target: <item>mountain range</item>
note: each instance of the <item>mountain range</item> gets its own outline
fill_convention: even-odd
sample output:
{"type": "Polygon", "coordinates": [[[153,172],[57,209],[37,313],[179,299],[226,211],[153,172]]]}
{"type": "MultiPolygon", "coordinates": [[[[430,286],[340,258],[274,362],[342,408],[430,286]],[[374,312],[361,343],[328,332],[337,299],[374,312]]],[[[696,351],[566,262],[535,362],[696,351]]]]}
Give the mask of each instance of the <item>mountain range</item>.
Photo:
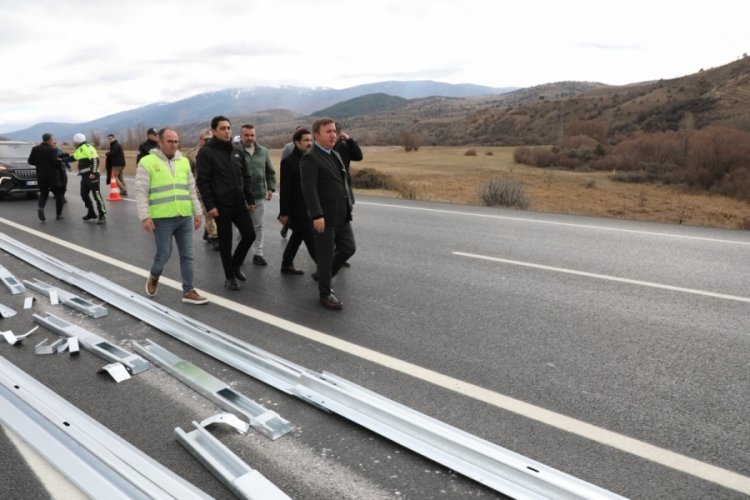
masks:
{"type": "Polygon", "coordinates": [[[406,100],[431,96],[440,96],[462,98],[466,97],[499,95],[516,89],[515,87],[498,88],[469,84],[451,84],[432,81],[386,81],[341,89],[292,87],[267,87],[235,88],[203,93],[178,101],[156,103],[106,116],[85,123],[40,123],[22,130],[0,133],[4,137],[21,140],[38,141],[43,132],[50,132],[61,138],[71,137],[75,132],[96,133],[103,136],[109,133],[123,134],[127,130],[140,125],[144,127],[179,126],[199,123],[205,127],[213,116],[220,115],[234,117],[267,110],[285,110],[290,118],[306,116],[317,110],[359,97],[374,94],[385,94],[406,100]]]}
{"type": "Polygon", "coordinates": [[[733,62],[681,77],[615,86],[592,82],[568,81],[551,83],[525,88],[495,88],[472,85],[455,85],[430,81],[382,82],[339,90],[299,87],[235,89],[206,93],[171,103],[157,103],[82,124],[39,124],[24,130],[3,134],[10,137],[38,141],[43,132],[51,131],[61,138],[70,137],[74,132],[120,133],[123,146],[132,149],[144,139],[146,127],[172,125],[178,130],[186,147],[193,146],[200,132],[217,113],[229,116],[234,124],[253,123],[258,129],[259,141],[272,148],[287,143],[296,125],[308,125],[318,116],[331,116],[364,145],[401,145],[406,136],[422,145],[502,145],[506,146],[556,144],[570,127],[595,131],[596,140],[603,144],[615,144],[623,137],[638,133],[653,133],[718,126],[750,131],[750,58],[744,55],[733,62]]]}

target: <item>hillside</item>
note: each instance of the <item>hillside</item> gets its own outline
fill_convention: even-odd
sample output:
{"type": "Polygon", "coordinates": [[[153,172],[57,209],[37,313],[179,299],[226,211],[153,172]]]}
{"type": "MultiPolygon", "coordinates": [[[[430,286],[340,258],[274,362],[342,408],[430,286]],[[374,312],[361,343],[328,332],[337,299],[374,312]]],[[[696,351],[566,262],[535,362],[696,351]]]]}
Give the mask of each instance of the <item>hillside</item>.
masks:
{"type": "Polygon", "coordinates": [[[557,140],[566,125],[576,121],[593,120],[600,122],[610,139],[637,131],[651,132],[677,129],[684,125],[699,129],[711,124],[720,125],[750,131],[750,57],[680,78],[616,86],[585,82],[562,82],[542,85],[494,96],[463,98],[430,97],[410,100],[402,107],[353,116],[345,120],[347,129],[364,143],[376,145],[397,144],[402,132],[407,132],[420,138],[423,145],[503,145],[550,144],[557,140]]]}
{"type": "Polygon", "coordinates": [[[409,100],[399,97],[393,96],[383,93],[374,93],[341,102],[327,108],[311,113],[316,116],[329,116],[338,120],[346,119],[355,116],[363,115],[399,109],[404,106],[409,100]]]}

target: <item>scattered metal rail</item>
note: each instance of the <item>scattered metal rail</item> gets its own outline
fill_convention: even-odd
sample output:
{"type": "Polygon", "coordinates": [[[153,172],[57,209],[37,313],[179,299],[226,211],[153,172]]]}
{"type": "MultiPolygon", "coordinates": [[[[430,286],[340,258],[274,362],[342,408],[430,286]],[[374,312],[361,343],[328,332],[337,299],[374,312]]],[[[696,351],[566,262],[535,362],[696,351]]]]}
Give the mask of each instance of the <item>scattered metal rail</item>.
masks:
{"type": "Polygon", "coordinates": [[[85,349],[108,361],[115,363],[120,363],[125,366],[132,376],[149,369],[150,364],[140,356],[132,353],[93,333],[52,314],[48,313],[46,317],[36,314],[32,315],[33,321],[66,338],[75,337],[85,349]]]}
{"type": "Polygon", "coordinates": [[[164,332],[245,373],[282,391],[351,420],[453,470],[511,497],[534,499],[552,498],[563,499],[593,498],[602,499],[623,498],[618,495],[453,427],[328,373],[319,374],[283,359],[132,292],[96,274],[79,270],[0,233],[0,247],[56,277],[76,286],[164,332]]]}
{"type": "Polygon", "coordinates": [[[3,318],[7,318],[15,316],[17,313],[15,310],[9,307],[2,304],[0,304],[0,317],[3,318]]]}
{"type": "Polygon", "coordinates": [[[0,266],[0,281],[13,295],[21,293],[25,291],[24,285],[18,281],[12,273],[8,269],[1,265],[0,266]]]}
{"type": "Polygon", "coordinates": [[[248,466],[245,462],[205,429],[203,423],[193,422],[194,430],[187,433],[179,427],[175,428],[176,440],[184,447],[218,479],[239,498],[251,500],[291,500],[283,491],[257,471],[248,466]]]}
{"type": "Polygon", "coordinates": [[[234,390],[225,383],[192,363],[182,359],[150,340],[146,340],[149,344],[143,345],[133,342],[133,349],[169,373],[173,376],[222,408],[246,420],[249,425],[268,438],[274,440],[291,431],[292,427],[290,423],[275,412],[267,409],[253,400],[234,390]]]}
{"type": "Polygon", "coordinates": [[[75,310],[94,318],[104,317],[108,314],[107,309],[81,297],[49,284],[35,278],[33,281],[23,280],[25,286],[38,292],[47,295],[52,300],[55,294],[61,303],[75,310]]]}
{"type": "Polygon", "coordinates": [[[210,497],[202,491],[160,464],[96,421],[0,355],[0,420],[18,435],[90,498],[105,498],[109,500],[148,499],[206,499],[210,497]]]}

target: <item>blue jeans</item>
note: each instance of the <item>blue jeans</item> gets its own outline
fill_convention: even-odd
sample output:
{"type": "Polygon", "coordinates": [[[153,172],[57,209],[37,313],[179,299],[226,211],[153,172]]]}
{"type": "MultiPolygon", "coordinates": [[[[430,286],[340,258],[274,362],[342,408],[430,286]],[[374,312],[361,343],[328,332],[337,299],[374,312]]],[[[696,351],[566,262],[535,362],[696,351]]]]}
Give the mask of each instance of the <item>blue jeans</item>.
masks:
{"type": "Polygon", "coordinates": [[[150,270],[151,275],[159,277],[171,255],[172,249],[172,237],[176,241],[180,262],[180,270],[183,292],[193,289],[193,263],[194,259],[193,244],[193,217],[174,217],[162,219],[153,219],[155,227],[154,232],[156,248],[156,254],[150,270]]]}

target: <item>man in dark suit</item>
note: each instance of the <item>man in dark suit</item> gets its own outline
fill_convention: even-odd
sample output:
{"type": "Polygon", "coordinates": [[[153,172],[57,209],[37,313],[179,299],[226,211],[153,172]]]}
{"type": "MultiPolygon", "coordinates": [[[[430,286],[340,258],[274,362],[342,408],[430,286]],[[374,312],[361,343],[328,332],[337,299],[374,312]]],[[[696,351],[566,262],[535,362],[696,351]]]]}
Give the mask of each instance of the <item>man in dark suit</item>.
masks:
{"type": "Polygon", "coordinates": [[[300,175],[300,162],[303,155],[313,147],[312,133],[306,128],[299,128],[293,135],[294,150],[281,160],[280,171],[280,191],[279,196],[280,210],[278,219],[284,226],[292,228],[292,234],[283,253],[281,269],[281,274],[302,275],[303,271],[295,268],[293,262],[301,243],[304,242],[313,261],[315,261],[315,237],[305,203],[301,188],[300,175]]]}
{"type": "Polygon", "coordinates": [[[351,224],[353,203],[353,195],[348,181],[344,164],[338,153],[333,150],[338,137],[334,120],[330,118],[320,118],[313,123],[314,146],[302,157],[300,164],[300,176],[302,191],[309,214],[313,222],[316,244],[317,272],[313,277],[318,279],[320,303],[328,309],[339,310],[343,308],[343,304],[333,293],[331,286],[331,279],[356,250],[355,240],[351,224]]]}

